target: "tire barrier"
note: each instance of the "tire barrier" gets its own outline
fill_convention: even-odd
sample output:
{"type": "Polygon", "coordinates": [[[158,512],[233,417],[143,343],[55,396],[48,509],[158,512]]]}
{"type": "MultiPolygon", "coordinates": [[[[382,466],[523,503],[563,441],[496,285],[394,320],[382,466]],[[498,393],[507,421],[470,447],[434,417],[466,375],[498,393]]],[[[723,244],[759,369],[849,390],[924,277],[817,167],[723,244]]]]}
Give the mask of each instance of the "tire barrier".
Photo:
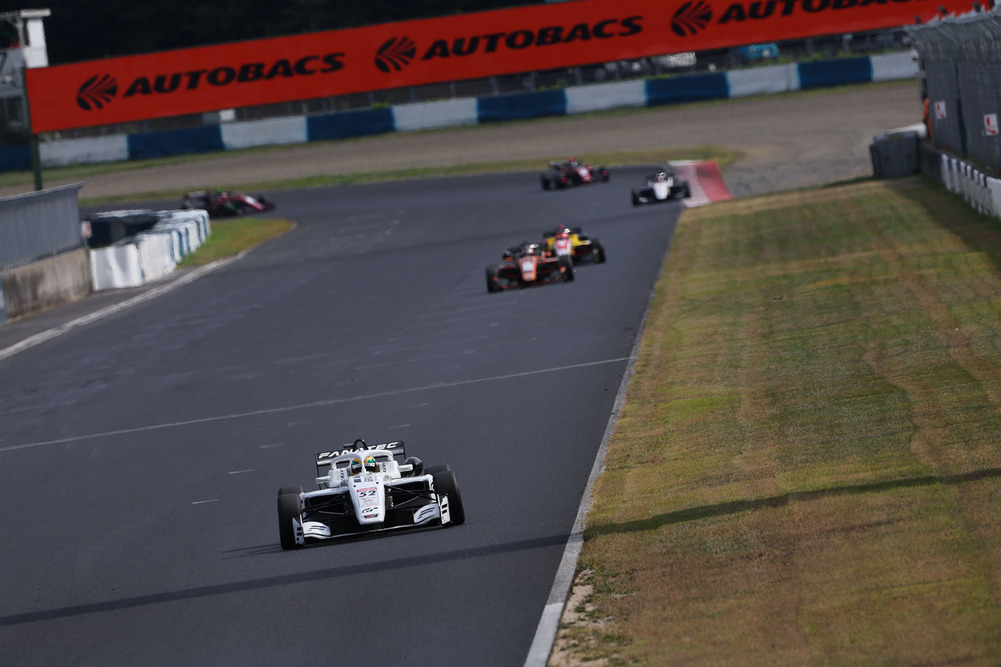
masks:
{"type": "MultiPolygon", "coordinates": [[[[42,166],[50,167],[143,158],[347,138],[386,133],[430,129],[609,110],[615,108],[651,106],[782,93],[803,89],[871,81],[917,78],[919,68],[909,52],[884,55],[779,65],[642,80],[583,85],[554,90],[416,103],[334,113],[222,123],[195,128],[44,142],[41,147],[42,166]]],[[[0,146],[0,170],[31,169],[30,154],[26,146],[0,146]]]]}
{"type": "MultiPolygon", "coordinates": [[[[178,263],[186,256],[201,246],[211,233],[208,213],[203,210],[154,211],[144,212],[155,216],[159,219],[151,228],[120,240],[108,246],[90,251],[93,291],[139,286],[164,277],[175,270],[178,263]]],[[[102,216],[126,215],[135,216],[137,211],[103,212],[102,216]]]]}

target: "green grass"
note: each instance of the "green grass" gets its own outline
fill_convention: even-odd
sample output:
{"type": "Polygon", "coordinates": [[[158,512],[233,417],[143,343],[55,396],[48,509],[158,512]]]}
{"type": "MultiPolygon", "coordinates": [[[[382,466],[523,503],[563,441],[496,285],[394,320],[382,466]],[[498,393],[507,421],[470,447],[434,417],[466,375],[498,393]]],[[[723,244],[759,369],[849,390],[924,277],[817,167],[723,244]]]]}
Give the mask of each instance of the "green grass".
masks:
{"type": "Polygon", "coordinates": [[[243,217],[230,219],[211,221],[211,234],[205,243],[193,253],[184,258],[179,264],[180,267],[191,267],[205,264],[236,254],[287,232],[294,228],[294,223],[288,219],[243,217]]]}
{"type": "Polygon", "coordinates": [[[959,662],[994,665],[1001,649],[1001,430],[1001,223],[974,213],[963,201],[919,179],[900,182],[869,182],[717,204],[684,213],[656,291],[634,376],[598,481],[581,556],[579,582],[592,585],[585,619],[561,625],[556,660],[605,660],[609,664],[901,664],[959,662]]]}

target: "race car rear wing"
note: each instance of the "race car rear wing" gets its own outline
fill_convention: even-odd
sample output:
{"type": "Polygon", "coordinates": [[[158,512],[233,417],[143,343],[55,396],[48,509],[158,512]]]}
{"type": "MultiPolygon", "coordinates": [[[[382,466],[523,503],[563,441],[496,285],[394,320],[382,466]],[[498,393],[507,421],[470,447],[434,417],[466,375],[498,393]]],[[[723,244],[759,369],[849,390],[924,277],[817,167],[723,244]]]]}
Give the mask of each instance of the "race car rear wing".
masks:
{"type": "Polygon", "coordinates": [[[403,440],[389,442],[376,444],[367,444],[363,440],[359,440],[352,444],[347,444],[336,450],[320,452],[315,452],[315,457],[317,476],[321,476],[321,467],[330,466],[335,458],[343,454],[353,452],[363,452],[369,450],[385,450],[391,452],[394,458],[398,463],[402,464],[407,457],[403,440]]]}

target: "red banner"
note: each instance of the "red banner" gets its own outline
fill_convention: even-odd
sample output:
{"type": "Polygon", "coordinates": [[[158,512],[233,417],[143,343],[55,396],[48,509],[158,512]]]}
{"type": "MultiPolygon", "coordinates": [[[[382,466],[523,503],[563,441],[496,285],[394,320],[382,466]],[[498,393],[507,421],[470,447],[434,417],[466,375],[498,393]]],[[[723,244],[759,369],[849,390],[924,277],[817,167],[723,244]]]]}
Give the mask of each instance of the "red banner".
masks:
{"type": "Polygon", "coordinates": [[[899,26],[934,17],[940,6],[953,13],[970,10],[970,0],[628,0],[579,0],[559,3],[203,47],[27,70],[27,79],[33,130],[43,132],[410,86],[742,45],[899,26]]]}

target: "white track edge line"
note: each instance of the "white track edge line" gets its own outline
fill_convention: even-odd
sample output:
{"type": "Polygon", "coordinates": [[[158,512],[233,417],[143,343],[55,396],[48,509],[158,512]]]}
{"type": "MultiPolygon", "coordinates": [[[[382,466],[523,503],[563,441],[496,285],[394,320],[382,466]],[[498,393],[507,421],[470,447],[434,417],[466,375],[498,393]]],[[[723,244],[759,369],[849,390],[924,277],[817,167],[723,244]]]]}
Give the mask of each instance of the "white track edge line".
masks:
{"type": "MultiPolygon", "coordinates": [[[[593,488],[598,477],[604,469],[604,462],[609,442],[621,411],[639,352],[657,285],[666,263],[670,248],[669,243],[649,296],[640,326],[607,425],[584,491],[579,509],[553,584],[523,667],[545,667],[551,654],[559,627],[559,622],[571,590],[579,556],[583,545],[583,535],[587,516],[591,507],[593,488]]],[[[670,236],[673,243],[674,231],[670,236]]]]}

